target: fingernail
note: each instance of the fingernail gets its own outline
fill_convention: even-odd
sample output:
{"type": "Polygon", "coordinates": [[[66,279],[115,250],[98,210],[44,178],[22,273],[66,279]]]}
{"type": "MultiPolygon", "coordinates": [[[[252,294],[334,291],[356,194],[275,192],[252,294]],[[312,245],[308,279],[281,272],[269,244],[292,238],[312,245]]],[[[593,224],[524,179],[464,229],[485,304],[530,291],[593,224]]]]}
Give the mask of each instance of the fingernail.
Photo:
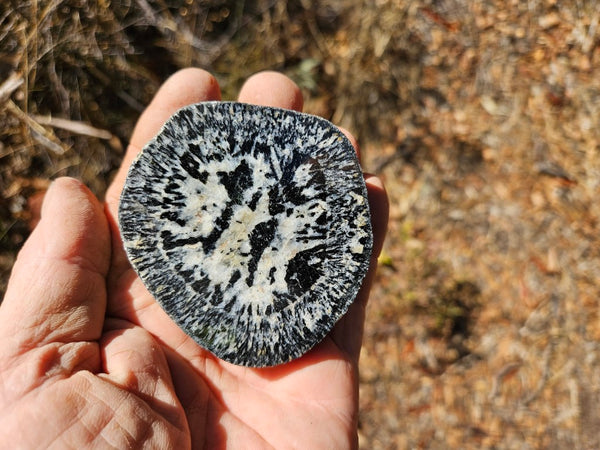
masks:
{"type": "Polygon", "coordinates": [[[365,174],[365,183],[374,188],[377,188],[381,190],[385,190],[385,187],[382,180],[378,177],[376,175],[370,174],[365,174]]]}

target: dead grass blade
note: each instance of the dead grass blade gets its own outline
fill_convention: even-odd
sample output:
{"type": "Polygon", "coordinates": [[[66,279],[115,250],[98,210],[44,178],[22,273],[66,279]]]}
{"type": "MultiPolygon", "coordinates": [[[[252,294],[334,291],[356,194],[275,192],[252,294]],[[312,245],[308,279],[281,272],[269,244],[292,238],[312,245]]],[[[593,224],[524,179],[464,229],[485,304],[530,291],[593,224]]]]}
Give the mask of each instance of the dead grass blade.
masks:
{"type": "Polygon", "coordinates": [[[24,79],[19,73],[13,72],[0,86],[0,105],[10,98],[11,95],[24,83],[24,79]]]}
{"type": "Polygon", "coordinates": [[[12,100],[8,100],[5,104],[7,110],[22,122],[28,126],[31,132],[31,135],[34,140],[49,150],[58,155],[64,154],[68,149],[51,131],[46,129],[30,116],[21,110],[12,100]]]}
{"type": "Polygon", "coordinates": [[[62,129],[81,135],[107,140],[113,139],[113,135],[109,131],[97,128],[83,122],[53,117],[49,116],[33,115],[32,118],[39,124],[62,129]]]}

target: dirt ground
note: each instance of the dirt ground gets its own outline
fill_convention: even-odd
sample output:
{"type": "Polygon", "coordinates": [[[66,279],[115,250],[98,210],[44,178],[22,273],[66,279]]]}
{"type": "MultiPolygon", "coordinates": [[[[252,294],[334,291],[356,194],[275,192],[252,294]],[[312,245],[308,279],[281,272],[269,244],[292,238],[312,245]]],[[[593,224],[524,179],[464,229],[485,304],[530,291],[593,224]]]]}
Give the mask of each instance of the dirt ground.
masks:
{"type": "Polygon", "coordinates": [[[360,379],[360,445],[364,449],[427,448],[550,448],[600,449],[600,327],[598,307],[600,271],[599,221],[600,159],[600,2],[576,0],[478,1],[461,0],[191,1],[146,0],[85,2],[78,0],[2,1],[0,9],[0,294],[4,289],[16,252],[29,232],[30,219],[50,179],[63,175],[80,177],[101,197],[119,162],[135,120],[164,78],[182,66],[201,66],[215,73],[230,100],[248,75],[262,69],[277,69],[291,76],[304,90],[307,112],[319,114],[354,131],[362,144],[365,171],[378,173],[386,183],[391,202],[389,232],[368,312],[360,379]]]}

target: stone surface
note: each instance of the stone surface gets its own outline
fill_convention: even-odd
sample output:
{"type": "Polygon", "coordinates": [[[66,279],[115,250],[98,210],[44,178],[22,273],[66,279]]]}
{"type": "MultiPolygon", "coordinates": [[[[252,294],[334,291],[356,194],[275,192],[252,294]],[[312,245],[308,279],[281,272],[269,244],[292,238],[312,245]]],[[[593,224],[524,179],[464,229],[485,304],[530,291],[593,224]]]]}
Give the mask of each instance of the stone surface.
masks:
{"type": "Polygon", "coordinates": [[[132,265],[152,294],[174,321],[202,346],[224,360],[240,365],[260,367],[284,363],[302,355],[322,340],[353,302],[369,264],[372,246],[372,235],[366,189],[354,150],[347,138],[332,124],[318,117],[286,110],[237,103],[209,102],[188,106],[178,111],[146,146],[131,166],[120,201],[119,222],[125,248],[132,265]]]}

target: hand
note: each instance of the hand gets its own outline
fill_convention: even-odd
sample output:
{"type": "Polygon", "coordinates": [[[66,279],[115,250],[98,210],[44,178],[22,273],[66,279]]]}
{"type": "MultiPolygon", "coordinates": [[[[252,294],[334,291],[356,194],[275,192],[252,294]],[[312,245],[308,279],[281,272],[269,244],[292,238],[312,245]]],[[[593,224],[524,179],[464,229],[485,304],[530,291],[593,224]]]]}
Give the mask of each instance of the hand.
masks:
{"type": "MultiPolygon", "coordinates": [[[[356,446],[358,382],[357,371],[366,303],[387,221],[387,199],[381,182],[376,177],[366,177],[376,243],[371,268],[355,303],[323,342],[301,358],[284,365],[259,370],[227,364],[201,348],[174,324],[150,295],[129,264],[122,246],[116,221],[118,202],[129,164],[144,145],[175,110],[190,103],[221,99],[216,79],[199,69],[188,69],[175,74],[161,88],[138,122],[122,166],[108,191],[105,208],[81,183],[72,179],[58,179],[50,187],[43,204],[41,221],[19,253],[0,312],[0,442],[14,446],[45,448],[80,448],[93,445],[102,447],[201,448],[241,447],[246,448],[344,448],[356,446]]],[[[239,101],[301,110],[303,101],[298,87],[282,75],[266,72],[250,78],[240,92],[239,101]]]]}

